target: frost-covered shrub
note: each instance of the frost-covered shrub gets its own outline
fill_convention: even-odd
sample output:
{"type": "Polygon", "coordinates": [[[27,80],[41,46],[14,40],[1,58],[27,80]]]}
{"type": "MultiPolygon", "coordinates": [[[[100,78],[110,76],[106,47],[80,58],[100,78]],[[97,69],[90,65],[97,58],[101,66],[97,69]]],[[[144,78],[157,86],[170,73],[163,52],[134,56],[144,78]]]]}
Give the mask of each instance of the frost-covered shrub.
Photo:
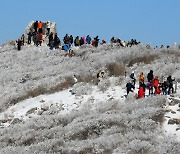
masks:
{"type": "Polygon", "coordinates": [[[72,91],[72,94],[79,95],[85,95],[93,93],[92,92],[92,85],[88,83],[81,82],[76,84],[73,86],[71,93],[72,91]]]}
{"type": "Polygon", "coordinates": [[[108,79],[104,79],[98,83],[98,89],[103,92],[107,90],[110,86],[110,80],[108,79]]]}
{"type": "Polygon", "coordinates": [[[124,79],[125,78],[121,76],[119,77],[111,77],[110,80],[111,86],[119,86],[123,83],[124,79]]]}
{"type": "Polygon", "coordinates": [[[96,153],[138,153],[156,154],[169,153],[180,153],[179,144],[172,138],[164,136],[160,129],[161,125],[153,117],[163,112],[161,106],[166,100],[164,96],[146,98],[143,100],[137,100],[126,102],[114,101],[110,100],[96,104],[91,101],[85,102],[86,106],[77,111],[74,111],[66,115],[60,115],[56,114],[44,115],[30,119],[26,122],[12,125],[9,127],[4,129],[0,128],[0,153],[5,153],[9,154],[14,153],[44,153],[96,153]],[[85,107],[89,113],[84,111],[85,107]]]}
{"type": "Polygon", "coordinates": [[[29,97],[28,92],[32,90],[38,90],[38,87],[43,87],[44,89],[41,93],[52,93],[72,86],[72,76],[75,74],[78,78],[80,82],[86,82],[95,83],[96,76],[99,71],[105,68],[106,70],[108,67],[109,75],[118,76],[124,74],[124,66],[126,66],[135,59],[138,60],[139,57],[150,57],[150,61],[155,54],[156,56],[153,63],[149,64],[139,63],[139,65],[134,64],[131,68],[135,68],[138,76],[140,71],[144,71],[144,74],[148,73],[150,69],[154,70],[154,73],[160,75],[160,76],[172,74],[179,81],[179,61],[178,54],[179,50],[167,51],[161,50],[147,49],[145,46],[141,45],[134,46],[130,48],[122,48],[118,46],[108,44],[106,45],[100,46],[97,48],[92,47],[91,45],[87,45],[77,48],[74,47],[75,56],[71,57],[65,57],[64,51],[57,50],[51,51],[48,47],[44,46],[40,47],[28,46],[23,46],[22,50],[18,51],[10,45],[2,46],[0,49],[1,54],[0,55],[1,62],[0,65],[0,81],[1,85],[0,90],[0,95],[1,99],[0,108],[3,110],[9,106],[29,97]],[[21,79],[25,79],[22,83],[21,79]],[[27,74],[29,77],[25,78],[27,74]]]}

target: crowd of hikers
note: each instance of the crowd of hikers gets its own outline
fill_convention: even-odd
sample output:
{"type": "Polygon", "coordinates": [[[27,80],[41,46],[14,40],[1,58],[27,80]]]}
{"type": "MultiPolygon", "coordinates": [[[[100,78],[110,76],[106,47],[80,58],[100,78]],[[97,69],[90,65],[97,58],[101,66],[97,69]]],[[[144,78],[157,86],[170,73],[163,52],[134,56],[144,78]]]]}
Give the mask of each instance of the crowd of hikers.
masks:
{"type": "MultiPolygon", "coordinates": [[[[174,91],[173,82],[175,81],[175,77],[173,80],[170,74],[167,78],[167,79],[161,82],[160,81],[158,77],[159,76],[154,76],[153,71],[154,70],[150,70],[150,71],[147,75],[147,83],[145,83],[145,78],[143,72],[140,73],[138,77],[139,84],[138,87],[138,98],[144,98],[146,90],[148,90],[148,96],[154,95],[158,95],[162,94],[165,95],[169,95],[175,92],[174,91]]],[[[127,94],[128,96],[129,92],[133,92],[133,91],[135,88],[136,81],[137,81],[133,71],[130,75],[130,79],[128,83],[126,85],[127,94]]]]}
{"type": "MultiPolygon", "coordinates": [[[[18,50],[21,50],[21,45],[22,47],[25,43],[30,44],[32,44],[32,41],[35,46],[41,46],[42,42],[46,39],[48,39],[48,43],[47,44],[50,48],[51,49],[55,48],[56,49],[60,47],[61,45],[63,50],[69,50],[72,45],[76,46],[80,46],[86,44],[90,44],[95,47],[98,47],[99,44],[105,44],[106,42],[103,38],[101,42],[100,41],[99,36],[96,36],[92,39],[89,35],[80,37],[78,36],[74,37],[74,39],[72,35],[69,36],[67,33],[63,38],[63,43],[61,43],[59,36],[51,30],[51,22],[48,22],[50,21],[44,23],[40,21],[35,21],[27,34],[27,42],[25,42],[25,36],[23,33],[22,36],[15,42],[17,42],[17,46],[18,50]]],[[[131,39],[131,41],[126,42],[118,38],[112,37],[110,40],[111,43],[116,43],[123,47],[135,45],[139,44],[141,42],[137,42],[135,39],[131,39]]]]}

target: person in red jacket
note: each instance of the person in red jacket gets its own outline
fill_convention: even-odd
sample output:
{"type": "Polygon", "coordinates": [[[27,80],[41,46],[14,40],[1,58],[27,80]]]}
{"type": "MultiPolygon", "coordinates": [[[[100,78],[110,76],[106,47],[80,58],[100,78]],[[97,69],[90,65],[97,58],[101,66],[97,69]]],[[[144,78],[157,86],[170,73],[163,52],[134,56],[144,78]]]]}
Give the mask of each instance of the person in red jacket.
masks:
{"type": "Polygon", "coordinates": [[[160,95],[162,91],[161,90],[159,86],[156,88],[156,94],[160,95]]]}
{"type": "Polygon", "coordinates": [[[159,85],[159,81],[158,76],[155,76],[154,80],[153,81],[153,85],[155,89],[155,94],[157,91],[157,89],[159,85]]]}
{"type": "Polygon", "coordinates": [[[38,32],[41,33],[42,33],[42,28],[43,26],[41,21],[39,22],[38,23],[38,32]]]}
{"type": "Polygon", "coordinates": [[[144,89],[141,85],[138,92],[138,98],[143,98],[145,95],[144,89]]]}

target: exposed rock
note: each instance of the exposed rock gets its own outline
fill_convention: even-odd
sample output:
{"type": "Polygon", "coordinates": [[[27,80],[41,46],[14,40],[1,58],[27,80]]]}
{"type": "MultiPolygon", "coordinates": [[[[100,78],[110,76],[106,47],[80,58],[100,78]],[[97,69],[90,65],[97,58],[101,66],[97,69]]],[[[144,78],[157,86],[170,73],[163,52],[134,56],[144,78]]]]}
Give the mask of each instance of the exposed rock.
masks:
{"type": "Polygon", "coordinates": [[[173,124],[171,125],[175,124],[178,124],[179,126],[180,122],[180,119],[169,119],[168,124],[173,124]]]}
{"type": "Polygon", "coordinates": [[[174,97],[174,94],[170,94],[170,97],[174,97]]]}
{"type": "Polygon", "coordinates": [[[14,118],[11,122],[11,124],[17,124],[22,122],[23,121],[18,118],[14,118]]]}
{"type": "Polygon", "coordinates": [[[168,105],[173,106],[177,104],[175,101],[174,101],[168,103],[170,104],[168,105]]]}
{"type": "Polygon", "coordinates": [[[41,110],[45,111],[49,110],[49,107],[44,105],[42,107],[41,105],[41,110]]]}
{"type": "Polygon", "coordinates": [[[37,107],[33,108],[28,111],[27,111],[26,115],[30,114],[35,113],[35,112],[37,109],[37,107]]]}
{"type": "Polygon", "coordinates": [[[172,98],[172,104],[174,101],[174,104],[180,104],[180,100],[172,98]]]}
{"type": "Polygon", "coordinates": [[[46,101],[42,99],[40,102],[43,103],[46,101]]]}
{"type": "Polygon", "coordinates": [[[180,129],[180,128],[176,128],[176,131],[179,131],[180,129]]]}
{"type": "Polygon", "coordinates": [[[180,119],[177,119],[176,122],[176,124],[180,125],[180,119]]]}
{"type": "MultiPolygon", "coordinates": [[[[54,35],[57,31],[56,28],[56,23],[55,22],[45,21],[41,21],[42,23],[42,33],[44,37],[44,39],[43,43],[46,44],[48,43],[48,39],[47,35],[48,37],[47,32],[47,22],[49,22],[50,26],[50,32],[53,32],[54,35]]],[[[24,36],[25,34],[25,42],[27,42],[28,38],[28,33],[31,32],[29,31],[34,32],[34,22],[36,21],[31,21],[26,28],[25,31],[24,36]]]]}
{"type": "Polygon", "coordinates": [[[176,110],[180,112],[180,109],[176,110]]]}
{"type": "Polygon", "coordinates": [[[38,110],[37,115],[43,115],[41,114],[45,111],[41,110],[38,110]]]}
{"type": "Polygon", "coordinates": [[[172,110],[171,111],[172,114],[176,114],[176,112],[172,110]]]}
{"type": "Polygon", "coordinates": [[[171,110],[170,109],[166,109],[166,110],[163,111],[165,112],[171,112],[171,110]]]}
{"type": "Polygon", "coordinates": [[[176,123],[176,120],[172,119],[169,119],[168,124],[171,124],[172,125],[176,123]]]}

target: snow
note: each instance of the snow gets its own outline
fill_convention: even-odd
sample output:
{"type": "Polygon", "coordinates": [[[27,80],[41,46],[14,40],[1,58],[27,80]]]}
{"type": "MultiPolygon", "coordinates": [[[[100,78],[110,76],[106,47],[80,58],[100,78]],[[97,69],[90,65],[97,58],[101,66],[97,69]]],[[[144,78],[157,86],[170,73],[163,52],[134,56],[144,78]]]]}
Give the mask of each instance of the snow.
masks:
{"type": "MultiPolygon", "coordinates": [[[[179,125],[175,124],[172,125],[168,124],[168,120],[173,118],[180,119],[179,104],[169,105],[173,98],[180,101],[180,83],[176,84],[178,88],[175,94],[164,96],[164,95],[147,97],[140,99],[136,99],[136,95],[138,90],[138,81],[134,91],[125,98],[126,92],[125,86],[129,78],[128,76],[134,69],[136,78],[140,72],[148,73],[150,69],[154,69],[154,74],[159,76],[160,78],[169,74],[176,77],[177,81],[180,81],[179,63],[178,58],[174,60],[174,56],[180,51],[163,51],[155,50],[150,51],[142,46],[122,49],[115,46],[101,46],[95,49],[90,46],[85,46],[77,48],[73,47],[78,57],[65,57],[65,53],[59,50],[50,51],[44,44],[42,47],[24,46],[22,50],[18,52],[8,45],[0,49],[1,66],[0,70],[2,73],[0,77],[1,86],[0,89],[2,101],[1,104],[2,110],[0,113],[0,129],[1,153],[11,153],[14,151],[41,153],[56,153],[60,149],[65,153],[73,153],[73,149],[77,152],[87,152],[88,148],[93,150],[88,153],[105,153],[103,149],[111,150],[106,153],[142,153],[147,150],[150,153],[166,153],[170,150],[178,153],[178,147],[180,140],[180,134],[179,125]],[[118,71],[125,71],[120,68],[111,73],[116,75],[109,76],[107,69],[105,78],[97,84],[96,80],[96,75],[100,70],[104,70],[107,65],[112,63],[119,64],[119,60],[129,64],[132,57],[138,58],[138,54],[144,56],[157,53],[161,55],[151,63],[136,63],[131,66],[126,65],[127,77],[118,74],[118,71]],[[16,98],[27,94],[41,88],[48,89],[46,94],[39,94],[34,97],[30,95],[22,100],[14,103],[7,103],[16,98]],[[154,120],[155,116],[162,112],[162,110],[169,110],[175,112],[166,112],[164,116],[164,123],[154,120]],[[71,86],[55,91],[49,95],[52,87],[61,86],[61,83],[66,83],[67,80],[71,86]],[[13,125],[13,120],[17,118],[22,121],[13,125]],[[22,78],[27,81],[23,83],[20,82],[22,78]],[[170,64],[164,66],[165,61],[170,64]],[[75,81],[73,75],[77,75],[75,81]],[[86,83],[87,79],[91,83],[86,83]]],[[[146,90],[146,96],[148,95],[148,90],[146,90]]]]}
{"type": "Polygon", "coordinates": [[[85,104],[88,100],[93,99],[93,104],[98,103],[102,101],[106,101],[109,99],[113,99],[117,100],[120,99],[124,100],[125,99],[124,94],[125,90],[118,86],[114,87],[110,87],[107,91],[103,92],[98,90],[97,86],[92,86],[93,90],[92,94],[88,95],[77,96],[76,94],[74,95],[71,94],[71,88],[66,90],[61,91],[53,94],[45,95],[41,95],[34,98],[31,98],[18,103],[13,106],[12,106],[5,111],[0,114],[0,120],[4,120],[5,116],[4,115],[16,118],[23,120],[27,119],[28,117],[26,114],[30,109],[35,108],[40,108],[44,106],[48,106],[49,107],[53,105],[57,105],[62,107],[63,109],[64,110],[60,111],[60,114],[65,114],[69,113],[73,110],[78,110],[81,106],[81,105],[85,104]]]}
{"type": "MultiPolygon", "coordinates": [[[[171,125],[169,123],[168,125],[168,120],[171,119],[176,118],[174,119],[179,119],[180,117],[180,111],[176,111],[179,109],[179,105],[177,104],[173,106],[166,106],[166,109],[170,109],[170,110],[175,112],[176,113],[168,112],[165,114],[165,122],[163,124],[164,130],[167,135],[171,135],[171,136],[173,135],[180,143],[180,130],[176,130],[180,127],[176,124],[171,125]]],[[[178,92],[180,92],[179,90],[178,92]]]]}
{"type": "MultiPolygon", "coordinates": [[[[92,100],[92,102],[95,107],[99,103],[106,101],[110,99],[116,100],[120,100],[125,101],[126,97],[125,99],[126,90],[118,86],[109,87],[105,92],[99,91],[97,86],[92,86],[93,90],[91,94],[79,96],[75,94],[73,96],[71,92],[71,88],[52,94],[47,95],[41,95],[34,98],[31,98],[18,103],[13,106],[12,106],[5,111],[0,114],[0,120],[4,120],[2,119],[6,117],[4,115],[15,118],[18,118],[24,121],[28,119],[29,118],[27,114],[28,111],[33,108],[37,108],[37,110],[45,107],[49,107],[53,105],[56,105],[56,107],[60,107],[62,108],[59,114],[63,114],[65,115],[69,113],[74,110],[78,110],[90,100],[92,100]]],[[[173,135],[179,142],[180,140],[180,131],[177,131],[178,125],[174,124],[175,125],[169,125],[168,123],[168,119],[176,118],[180,118],[180,112],[176,110],[180,109],[179,108],[178,104],[177,104],[173,106],[168,105],[164,107],[167,109],[171,109],[171,110],[176,112],[177,113],[167,112],[165,115],[165,121],[163,124],[163,128],[166,134],[169,135],[173,135]]],[[[38,116],[36,111],[34,114],[35,115],[31,114],[31,119],[32,117],[38,116]]],[[[137,85],[133,95],[138,92],[137,85]]],[[[11,125],[8,123],[4,123],[5,127],[11,125]]],[[[179,93],[180,89],[176,92],[179,93]]]]}

